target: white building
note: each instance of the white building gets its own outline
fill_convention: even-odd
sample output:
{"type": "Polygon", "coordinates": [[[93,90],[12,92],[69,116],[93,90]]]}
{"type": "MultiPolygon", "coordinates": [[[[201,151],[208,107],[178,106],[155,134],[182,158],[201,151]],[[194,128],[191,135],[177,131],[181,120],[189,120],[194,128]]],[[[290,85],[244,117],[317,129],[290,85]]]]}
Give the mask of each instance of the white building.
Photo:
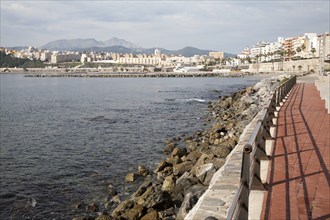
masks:
{"type": "Polygon", "coordinates": [[[51,57],[52,53],[48,51],[43,51],[42,53],[41,51],[40,60],[43,61],[50,61],[51,59],[51,57]]]}
{"type": "Polygon", "coordinates": [[[53,53],[51,56],[51,63],[55,63],[54,64],[63,62],[67,62],[80,61],[81,55],[78,53],[67,53],[63,54],[53,53]]]}

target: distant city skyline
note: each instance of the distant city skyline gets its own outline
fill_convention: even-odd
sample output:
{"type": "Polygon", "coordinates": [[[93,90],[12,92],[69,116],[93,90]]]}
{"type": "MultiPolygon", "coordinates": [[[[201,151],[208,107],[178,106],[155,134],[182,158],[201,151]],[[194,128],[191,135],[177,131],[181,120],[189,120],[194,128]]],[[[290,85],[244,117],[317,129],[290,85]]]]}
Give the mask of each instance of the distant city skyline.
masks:
{"type": "Polygon", "coordinates": [[[160,47],[173,50],[189,46],[205,49],[223,51],[231,53],[238,53],[247,46],[251,46],[260,41],[276,41],[278,37],[300,36],[307,32],[314,32],[320,34],[329,31],[329,1],[247,1],[138,1],[34,1],[29,1],[1,0],[1,32],[0,45],[5,47],[16,46],[34,46],[39,47],[51,41],[60,39],[93,38],[99,40],[107,40],[113,37],[121,38],[145,48],[160,47]]]}

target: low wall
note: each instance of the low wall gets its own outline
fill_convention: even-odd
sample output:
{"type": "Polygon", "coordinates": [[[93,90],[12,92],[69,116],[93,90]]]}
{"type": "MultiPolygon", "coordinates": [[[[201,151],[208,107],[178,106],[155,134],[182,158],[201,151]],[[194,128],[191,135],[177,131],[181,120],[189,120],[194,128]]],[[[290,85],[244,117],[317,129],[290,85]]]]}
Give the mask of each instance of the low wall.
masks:
{"type": "MultiPolygon", "coordinates": [[[[309,72],[313,70],[314,72],[318,71],[319,67],[319,59],[305,59],[307,60],[286,61],[281,62],[265,63],[250,64],[249,69],[249,71],[254,72],[267,72],[278,71],[293,72],[297,73],[302,72],[309,72]]],[[[330,64],[328,63],[324,63],[325,69],[330,69],[330,64]]]]}

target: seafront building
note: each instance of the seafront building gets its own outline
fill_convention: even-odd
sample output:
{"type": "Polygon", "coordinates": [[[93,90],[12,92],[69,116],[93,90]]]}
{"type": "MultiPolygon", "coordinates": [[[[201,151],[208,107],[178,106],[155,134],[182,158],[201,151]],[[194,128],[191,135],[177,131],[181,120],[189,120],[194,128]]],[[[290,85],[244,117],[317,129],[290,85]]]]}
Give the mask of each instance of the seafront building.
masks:
{"type": "MultiPolygon", "coordinates": [[[[252,65],[262,63],[269,63],[298,60],[307,59],[313,59],[326,60],[330,60],[330,35],[328,31],[322,34],[312,33],[306,33],[300,36],[289,37],[285,38],[278,36],[277,41],[273,42],[262,41],[257,43],[251,47],[247,46],[237,57],[225,57],[224,52],[218,51],[213,51],[206,55],[196,55],[191,57],[187,57],[180,55],[168,55],[162,54],[160,49],[155,49],[153,54],[127,54],[108,52],[94,52],[50,51],[33,47],[26,48],[20,51],[6,49],[1,47],[0,50],[19,58],[35,59],[54,64],[66,62],[81,62],[82,64],[89,63],[109,63],[121,65],[143,66],[169,69],[174,68],[179,65],[184,66],[200,66],[202,65],[210,70],[227,68],[232,69],[241,69],[247,65],[252,65]]],[[[296,67],[284,68],[283,64],[278,64],[276,68],[275,64],[270,69],[277,70],[284,70],[295,69],[296,67]]],[[[306,66],[306,70],[315,69],[306,66]]],[[[296,66],[299,70],[305,68],[299,68],[300,63],[296,66]]],[[[315,64],[307,64],[311,66],[315,64]]]]}
{"type": "Polygon", "coordinates": [[[284,61],[293,60],[304,59],[317,58],[323,56],[330,56],[330,47],[329,49],[330,36],[329,32],[318,35],[315,33],[306,33],[301,36],[289,37],[285,38],[279,37],[276,42],[257,42],[250,50],[247,46],[239,55],[238,53],[238,58],[242,59],[246,59],[248,58],[255,62],[266,62],[284,60],[284,61]]]}

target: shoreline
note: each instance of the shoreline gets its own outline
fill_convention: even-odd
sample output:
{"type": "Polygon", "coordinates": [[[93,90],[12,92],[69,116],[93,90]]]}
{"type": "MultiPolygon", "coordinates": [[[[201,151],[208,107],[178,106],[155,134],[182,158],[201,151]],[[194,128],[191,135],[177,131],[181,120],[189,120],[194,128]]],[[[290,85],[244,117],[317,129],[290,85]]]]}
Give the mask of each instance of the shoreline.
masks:
{"type": "MultiPolygon", "coordinates": [[[[67,71],[60,69],[56,70],[52,69],[37,69],[35,70],[30,70],[26,71],[20,70],[13,70],[13,72],[0,72],[0,74],[22,74],[26,77],[35,77],[42,78],[46,77],[53,78],[51,77],[70,78],[74,78],[78,77],[87,78],[168,78],[166,77],[173,78],[205,77],[223,77],[227,78],[244,77],[258,77],[261,79],[278,76],[282,75],[287,73],[287,71],[280,71],[258,72],[248,72],[234,71],[223,73],[206,71],[190,72],[120,72],[98,71],[84,71],[72,69],[66,72],[67,71]]],[[[298,76],[303,76],[311,74],[313,72],[301,72],[299,73],[290,73],[298,76]]]]}
{"type": "Polygon", "coordinates": [[[128,174],[128,176],[139,176],[145,179],[138,189],[129,197],[121,202],[117,195],[113,195],[106,203],[111,205],[117,208],[109,210],[105,209],[97,219],[109,218],[110,219],[163,219],[167,218],[178,219],[184,219],[188,212],[208,188],[211,182],[212,177],[226,162],[226,158],[232,151],[238,143],[241,135],[246,127],[262,107],[263,100],[277,84],[268,79],[271,77],[266,75],[255,85],[235,92],[228,96],[223,97],[216,101],[209,104],[209,109],[212,119],[208,119],[209,127],[202,131],[198,131],[189,137],[175,137],[167,143],[164,151],[167,155],[166,159],[160,162],[158,166],[153,172],[147,171],[140,166],[136,172],[128,174]],[[266,83],[261,83],[261,81],[266,81],[266,83]],[[140,170],[144,170],[145,174],[140,170]]]}

